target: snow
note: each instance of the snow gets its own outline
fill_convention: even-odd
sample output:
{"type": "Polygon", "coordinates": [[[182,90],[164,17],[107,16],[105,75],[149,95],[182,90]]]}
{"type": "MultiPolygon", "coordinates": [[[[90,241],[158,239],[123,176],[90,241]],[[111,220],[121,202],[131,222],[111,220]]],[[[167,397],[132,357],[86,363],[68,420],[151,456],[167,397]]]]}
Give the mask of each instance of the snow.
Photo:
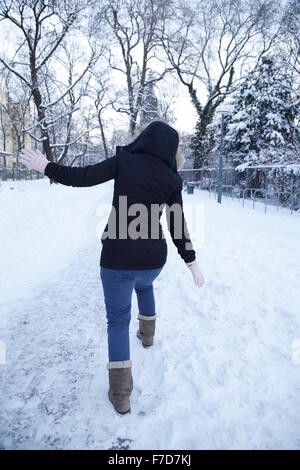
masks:
{"type": "Polygon", "coordinates": [[[133,299],[131,330],[131,354],[134,383],[131,415],[117,416],[108,399],[106,319],[99,273],[100,232],[105,223],[112,196],[112,182],[92,188],[74,188],[52,185],[46,179],[36,181],[5,182],[0,189],[1,212],[0,231],[1,292],[0,305],[0,342],[6,346],[6,364],[0,364],[1,384],[0,448],[11,449],[201,449],[300,449],[300,443],[300,315],[298,303],[300,274],[299,232],[300,216],[283,209],[278,213],[272,207],[266,215],[260,203],[253,211],[250,202],[243,208],[237,200],[224,199],[221,206],[207,193],[196,189],[193,195],[183,195],[186,207],[199,204],[204,238],[198,250],[198,258],[206,280],[205,286],[198,290],[193,284],[191,274],[177,255],[176,249],[170,242],[168,261],[155,285],[158,320],[154,348],[145,350],[136,337],[138,305],[133,299]]]}
{"type": "Polygon", "coordinates": [[[31,288],[43,284],[53,277],[60,269],[67,266],[74,257],[79,249],[84,247],[92,239],[94,232],[89,227],[88,222],[94,212],[94,202],[91,198],[91,192],[100,193],[94,187],[90,193],[78,189],[74,192],[71,188],[55,185],[55,190],[50,190],[48,177],[47,179],[28,182],[5,182],[0,189],[1,212],[0,227],[1,236],[0,257],[1,262],[0,283],[3,289],[0,299],[8,301],[12,300],[17,296],[31,296],[31,288]]]}
{"type": "Polygon", "coordinates": [[[273,164],[267,165],[269,164],[259,165],[251,165],[251,162],[246,162],[241,164],[234,168],[236,169],[234,170],[243,171],[247,168],[252,169],[256,168],[259,169],[282,169],[287,173],[293,172],[293,173],[297,175],[300,174],[300,165],[296,164],[273,164]]]}

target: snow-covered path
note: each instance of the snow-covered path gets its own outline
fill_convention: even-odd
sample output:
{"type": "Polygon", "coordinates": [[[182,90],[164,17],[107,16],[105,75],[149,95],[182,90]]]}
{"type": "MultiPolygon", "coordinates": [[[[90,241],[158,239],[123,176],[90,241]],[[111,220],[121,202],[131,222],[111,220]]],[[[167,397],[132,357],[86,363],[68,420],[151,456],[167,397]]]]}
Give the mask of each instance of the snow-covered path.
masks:
{"type": "Polygon", "coordinates": [[[49,187],[46,180],[35,182],[14,183],[13,197],[6,182],[0,193],[2,221],[0,241],[1,268],[0,339],[6,343],[6,364],[1,365],[0,449],[106,449],[110,448],[151,449],[221,449],[300,448],[300,364],[292,360],[293,342],[300,339],[300,317],[298,301],[300,280],[299,248],[300,216],[286,212],[265,214],[259,209],[241,208],[236,201],[224,200],[222,208],[204,192],[185,197],[185,204],[198,202],[204,205],[204,245],[198,254],[206,281],[205,287],[199,290],[193,286],[191,276],[170,244],[168,262],[155,284],[158,318],[154,348],[144,350],[136,336],[137,323],[137,301],[133,301],[131,329],[131,352],[134,382],[131,414],[119,417],[108,401],[106,320],[98,268],[100,248],[95,230],[100,218],[99,201],[110,203],[112,186],[108,184],[94,188],[49,187]],[[34,248],[27,247],[37,229],[40,241],[34,248]],[[25,248],[16,253],[20,231],[25,248]],[[4,229],[4,224],[14,231],[10,237],[4,229]],[[16,213],[20,206],[24,214],[16,213]]]}

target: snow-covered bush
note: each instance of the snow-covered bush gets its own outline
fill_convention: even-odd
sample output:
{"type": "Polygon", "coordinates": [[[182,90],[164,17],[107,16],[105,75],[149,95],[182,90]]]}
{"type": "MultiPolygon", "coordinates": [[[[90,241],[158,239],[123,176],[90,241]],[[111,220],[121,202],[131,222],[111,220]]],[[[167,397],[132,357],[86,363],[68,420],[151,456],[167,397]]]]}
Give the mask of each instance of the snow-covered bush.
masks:
{"type": "Polygon", "coordinates": [[[225,134],[224,139],[226,156],[234,167],[247,162],[252,165],[271,164],[283,164],[299,162],[300,139],[299,118],[299,99],[293,91],[292,79],[287,69],[283,68],[273,56],[265,56],[261,61],[256,70],[251,72],[237,90],[233,99],[233,111],[225,120],[225,134]]]}
{"type": "Polygon", "coordinates": [[[279,192],[281,204],[289,206],[293,205],[294,210],[298,210],[300,207],[300,165],[289,166],[285,167],[279,167],[275,165],[270,170],[268,177],[269,185],[271,185],[279,192]]]}

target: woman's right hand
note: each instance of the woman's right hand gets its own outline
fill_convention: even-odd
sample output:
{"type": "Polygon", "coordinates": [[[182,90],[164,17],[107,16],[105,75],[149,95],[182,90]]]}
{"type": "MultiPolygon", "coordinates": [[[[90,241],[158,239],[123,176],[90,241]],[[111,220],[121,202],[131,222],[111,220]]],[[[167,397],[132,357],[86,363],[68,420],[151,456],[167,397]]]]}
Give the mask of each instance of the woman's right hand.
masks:
{"type": "Polygon", "coordinates": [[[198,287],[202,287],[204,283],[204,278],[202,274],[198,265],[197,261],[196,260],[190,263],[186,263],[188,267],[191,271],[194,279],[195,285],[198,287]]]}
{"type": "Polygon", "coordinates": [[[49,160],[38,150],[34,150],[27,148],[23,148],[20,152],[20,162],[30,169],[33,169],[42,173],[44,173],[46,167],[49,162],[49,160]]]}

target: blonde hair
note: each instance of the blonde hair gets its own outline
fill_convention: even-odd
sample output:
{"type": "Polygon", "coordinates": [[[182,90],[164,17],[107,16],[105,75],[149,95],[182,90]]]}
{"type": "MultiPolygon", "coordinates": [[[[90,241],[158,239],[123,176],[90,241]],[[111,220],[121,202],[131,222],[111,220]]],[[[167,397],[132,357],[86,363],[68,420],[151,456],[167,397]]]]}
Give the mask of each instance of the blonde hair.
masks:
{"type": "Polygon", "coordinates": [[[181,141],[179,137],[179,143],[176,155],[176,161],[177,169],[178,169],[182,168],[184,161],[183,155],[183,151],[181,141]]]}

